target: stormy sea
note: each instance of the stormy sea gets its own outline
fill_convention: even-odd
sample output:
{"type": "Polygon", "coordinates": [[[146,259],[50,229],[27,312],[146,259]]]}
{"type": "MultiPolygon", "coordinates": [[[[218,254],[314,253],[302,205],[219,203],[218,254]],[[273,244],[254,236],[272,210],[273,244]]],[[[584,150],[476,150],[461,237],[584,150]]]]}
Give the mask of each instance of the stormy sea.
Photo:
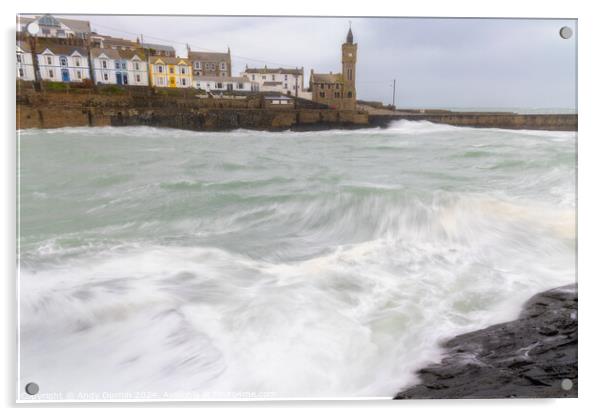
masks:
{"type": "Polygon", "coordinates": [[[18,212],[19,386],[35,381],[43,393],[57,399],[355,397],[389,398],[416,381],[415,370],[441,357],[441,340],[516,318],[524,302],[536,293],[575,282],[576,133],[466,128],[400,120],[386,129],[334,130],[314,132],[264,132],[244,130],[214,133],[140,127],[69,128],[19,131],[18,212]]]}

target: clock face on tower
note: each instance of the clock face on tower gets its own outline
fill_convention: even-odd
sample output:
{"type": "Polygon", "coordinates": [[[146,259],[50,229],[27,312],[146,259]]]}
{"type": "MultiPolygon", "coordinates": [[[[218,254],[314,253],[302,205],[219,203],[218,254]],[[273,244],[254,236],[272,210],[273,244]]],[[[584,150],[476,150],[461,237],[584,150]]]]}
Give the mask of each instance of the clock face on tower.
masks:
{"type": "Polygon", "coordinates": [[[354,55],[350,52],[349,54],[348,52],[348,56],[351,57],[354,55]]]}

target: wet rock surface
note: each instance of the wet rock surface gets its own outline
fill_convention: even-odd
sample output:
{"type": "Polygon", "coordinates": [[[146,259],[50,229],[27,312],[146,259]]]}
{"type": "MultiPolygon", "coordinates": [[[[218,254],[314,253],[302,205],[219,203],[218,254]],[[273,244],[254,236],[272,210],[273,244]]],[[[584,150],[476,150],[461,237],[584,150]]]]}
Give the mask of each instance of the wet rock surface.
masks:
{"type": "Polygon", "coordinates": [[[394,399],[471,398],[542,398],[577,397],[577,325],[577,286],[573,284],[540,293],[529,300],[517,320],[492,326],[487,328],[455,337],[443,345],[447,350],[441,362],[419,370],[420,383],[397,394],[394,399]]]}

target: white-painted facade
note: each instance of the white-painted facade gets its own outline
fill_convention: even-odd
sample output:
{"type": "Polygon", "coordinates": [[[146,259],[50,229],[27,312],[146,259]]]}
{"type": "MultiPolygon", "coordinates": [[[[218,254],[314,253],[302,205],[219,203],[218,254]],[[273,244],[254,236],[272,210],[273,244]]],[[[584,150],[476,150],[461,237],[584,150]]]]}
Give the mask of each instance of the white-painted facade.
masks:
{"type": "Polygon", "coordinates": [[[148,79],[147,64],[142,54],[139,55],[135,53],[122,51],[117,51],[112,49],[104,50],[95,49],[92,53],[94,75],[94,79],[97,84],[133,85],[144,86],[148,86],[148,79]]]}
{"type": "Polygon", "coordinates": [[[199,76],[193,78],[193,85],[195,88],[213,92],[240,91],[246,92],[259,91],[259,84],[251,81],[246,77],[223,77],[203,76],[199,76]]]}
{"type": "Polygon", "coordinates": [[[304,88],[304,83],[303,69],[266,68],[248,68],[240,74],[247,77],[253,82],[258,82],[260,91],[273,92],[278,92],[282,94],[286,94],[295,96],[302,92],[304,88]]]}
{"type": "Polygon", "coordinates": [[[76,48],[69,51],[63,51],[63,53],[55,52],[47,47],[42,53],[38,54],[38,61],[41,79],[43,80],[59,82],[81,82],[90,78],[90,74],[87,57],[84,51],[76,48]]]}
{"type": "Polygon", "coordinates": [[[35,80],[35,75],[34,71],[32,55],[29,50],[17,44],[16,53],[16,74],[17,78],[26,81],[31,81],[35,80]]]}

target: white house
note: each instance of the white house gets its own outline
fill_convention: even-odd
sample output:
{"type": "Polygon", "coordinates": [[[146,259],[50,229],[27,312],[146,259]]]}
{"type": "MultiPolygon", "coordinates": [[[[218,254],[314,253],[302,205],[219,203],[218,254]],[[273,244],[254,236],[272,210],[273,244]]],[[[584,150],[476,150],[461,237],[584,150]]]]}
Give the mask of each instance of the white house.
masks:
{"type": "Polygon", "coordinates": [[[296,96],[303,91],[304,80],[303,69],[271,68],[266,67],[262,68],[250,68],[247,66],[244,72],[241,73],[241,76],[246,76],[252,81],[258,83],[260,91],[269,91],[296,96]]]}
{"type": "Polygon", "coordinates": [[[92,48],[91,55],[93,61],[94,79],[97,84],[137,85],[148,86],[148,76],[146,58],[144,54],[141,50],[118,50],[110,48],[92,48]]]}
{"type": "Polygon", "coordinates": [[[200,76],[193,77],[193,86],[198,89],[202,89],[206,91],[217,92],[236,91],[244,92],[259,91],[259,84],[250,80],[248,77],[234,77],[200,76]]]}
{"type": "Polygon", "coordinates": [[[16,65],[17,79],[19,79],[27,81],[31,81],[35,80],[35,76],[33,64],[32,55],[28,44],[24,42],[17,42],[16,49],[16,65]]]}
{"type": "Polygon", "coordinates": [[[90,74],[88,62],[87,53],[83,48],[67,45],[48,45],[37,48],[39,66],[41,79],[50,81],[61,82],[81,82],[90,78],[90,74]]]}

